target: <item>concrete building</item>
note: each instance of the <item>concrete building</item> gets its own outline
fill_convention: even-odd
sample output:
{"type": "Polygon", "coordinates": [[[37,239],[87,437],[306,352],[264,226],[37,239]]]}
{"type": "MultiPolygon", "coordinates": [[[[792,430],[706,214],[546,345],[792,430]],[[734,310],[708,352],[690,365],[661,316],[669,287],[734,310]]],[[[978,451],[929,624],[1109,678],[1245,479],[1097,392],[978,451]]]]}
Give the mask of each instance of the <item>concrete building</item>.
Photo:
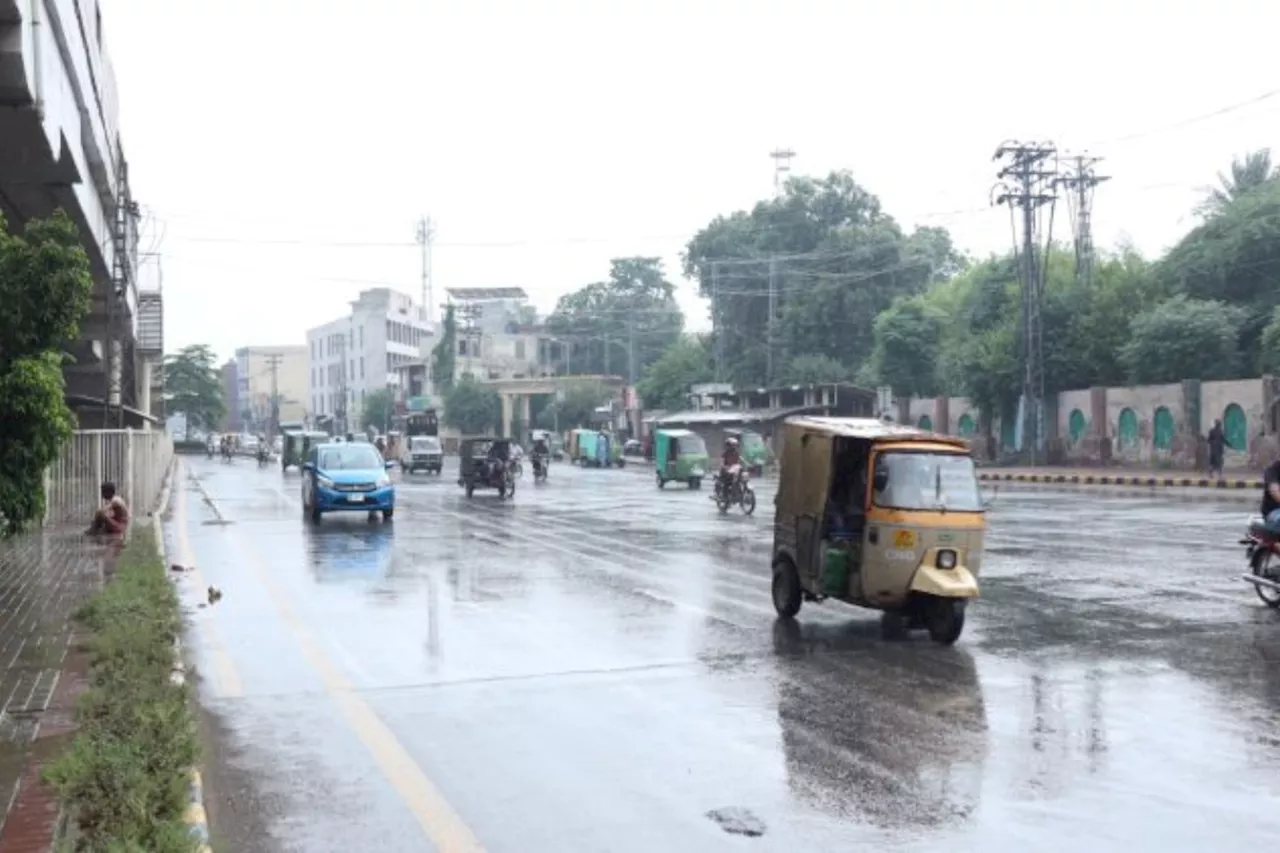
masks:
{"type": "Polygon", "coordinates": [[[388,388],[401,398],[412,366],[422,364],[422,351],[429,351],[434,329],[425,311],[407,295],[388,288],[377,288],[362,292],[345,316],[308,331],[307,340],[309,413],[313,422],[328,424],[342,433],[359,428],[364,401],[371,392],[388,388]]]}
{"type": "Polygon", "coordinates": [[[149,425],[163,347],[162,305],[158,259],[150,270],[140,268],[138,253],[138,208],[132,199],[118,125],[118,98],[113,71],[105,48],[102,17],[97,0],[0,0],[0,207],[11,229],[19,232],[27,221],[64,209],[78,227],[90,263],[94,287],[91,311],[81,325],[81,339],[70,347],[74,361],[66,370],[68,399],[85,426],[149,425]]]}
{"type": "Polygon", "coordinates": [[[238,367],[235,359],[230,359],[220,368],[220,375],[223,389],[226,408],[221,428],[222,432],[239,432],[242,425],[240,416],[238,367]]]}
{"type": "Polygon", "coordinates": [[[237,410],[244,428],[251,432],[266,432],[273,427],[273,373],[279,408],[278,419],[285,422],[305,420],[307,413],[307,402],[310,397],[308,382],[309,359],[307,346],[302,345],[287,346],[253,346],[236,349],[235,356],[237,371],[237,410]]]}

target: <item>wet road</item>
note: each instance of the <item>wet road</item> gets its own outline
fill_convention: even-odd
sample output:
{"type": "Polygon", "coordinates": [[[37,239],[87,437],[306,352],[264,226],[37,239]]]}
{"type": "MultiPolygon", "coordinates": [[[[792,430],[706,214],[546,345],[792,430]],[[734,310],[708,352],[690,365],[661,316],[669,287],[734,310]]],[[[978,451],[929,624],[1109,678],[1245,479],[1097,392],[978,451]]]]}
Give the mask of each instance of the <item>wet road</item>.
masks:
{"type": "Polygon", "coordinates": [[[1280,614],[1265,610],[1239,576],[1244,557],[1234,542],[1251,507],[1235,502],[1002,488],[994,505],[981,601],[956,648],[880,640],[876,614],[835,605],[805,605],[794,631],[776,624],[767,587],[772,490],[763,482],[758,517],[718,516],[705,491],[657,490],[651,478],[635,471],[580,471],[558,463],[544,487],[523,479],[513,503],[484,492],[468,503],[452,475],[402,479],[394,523],[328,516],[318,528],[302,520],[297,475],[189,458],[169,529],[170,555],[197,566],[181,580],[192,614],[189,641],[214,749],[206,779],[214,835],[240,851],[636,851],[940,849],[1092,850],[1261,848],[1280,833],[1280,614]],[[225,594],[212,608],[195,606],[210,583],[225,594]],[[763,830],[749,839],[727,829],[763,830]]]}

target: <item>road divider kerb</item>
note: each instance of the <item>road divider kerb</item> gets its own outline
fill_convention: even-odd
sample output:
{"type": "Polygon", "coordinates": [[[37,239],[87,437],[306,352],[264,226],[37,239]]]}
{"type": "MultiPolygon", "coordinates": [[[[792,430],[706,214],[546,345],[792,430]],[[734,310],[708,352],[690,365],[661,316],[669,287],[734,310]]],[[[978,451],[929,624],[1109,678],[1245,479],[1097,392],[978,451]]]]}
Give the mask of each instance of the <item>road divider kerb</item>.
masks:
{"type": "Polygon", "coordinates": [[[980,472],[979,480],[989,482],[1008,482],[1074,485],[1093,485],[1160,488],[1191,488],[1237,490],[1260,490],[1263,486],[1263,480],[1252,478],[1235,478],[1221,479],[1182,477],[1160,477],[1145,475],[1111,475],[995,472],[980,472]]]}
{"type": "MultiPolygon", "coordinates": [[[[188,791],[188,805],[184,819],[191,837],[197,844],[197,853],[211,853],[207,815],[203,803],[203,788],[201,772],[199,766],[190,768],[188,791]]],[[[168,567],[162,516],[169,505],[174,483],[180,475],[180,460],[175,458],[170,468],[159,500],[158,507],[151,519],[157,551],[162,565],[168,567]]],[[[186,668],[182,652],[181,637],[174,637],[174,663],[171,677],[175,684],[186,685],[186,668]]]]}

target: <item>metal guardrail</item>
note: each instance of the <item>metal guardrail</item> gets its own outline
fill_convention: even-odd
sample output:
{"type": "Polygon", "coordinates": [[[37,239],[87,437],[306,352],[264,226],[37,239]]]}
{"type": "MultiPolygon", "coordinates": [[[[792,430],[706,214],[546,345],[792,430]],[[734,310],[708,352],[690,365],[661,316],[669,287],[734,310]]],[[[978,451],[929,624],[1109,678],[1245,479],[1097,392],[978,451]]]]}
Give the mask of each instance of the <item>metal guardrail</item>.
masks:
{"type": "Polygon", "coordinates": [[[88,524],[101,504],[100,487],[103,482],[113,482],[135,516],[154,511],[160,495],[165,475],[173,459],[173,444],[170,436],[162,430],[125,430],[88,430],[75,432],[62,455],[46,472],[46,524],[79,523],[88,524]]]}

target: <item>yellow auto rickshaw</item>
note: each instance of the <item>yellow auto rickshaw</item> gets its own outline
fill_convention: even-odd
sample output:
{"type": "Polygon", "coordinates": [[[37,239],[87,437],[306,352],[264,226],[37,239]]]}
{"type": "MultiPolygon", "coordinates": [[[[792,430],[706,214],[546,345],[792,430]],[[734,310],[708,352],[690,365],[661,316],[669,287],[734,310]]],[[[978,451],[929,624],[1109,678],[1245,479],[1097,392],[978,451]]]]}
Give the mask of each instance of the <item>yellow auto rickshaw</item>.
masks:
{"type": "Polygon", "coordinates": [[[953,644],[963,631],[966,602],[977,597],[985,527],[985,506],[968,446],[965,440],[871,419],[796,417],[784,422],[779,441],[780,480],[777,492],[774,530],[772,595],[776,611],[783,618],[795,617],[804,602],[831,598],[885,612],[884,631],[891,635],[922,627],[936,643],[953,644]]]}

